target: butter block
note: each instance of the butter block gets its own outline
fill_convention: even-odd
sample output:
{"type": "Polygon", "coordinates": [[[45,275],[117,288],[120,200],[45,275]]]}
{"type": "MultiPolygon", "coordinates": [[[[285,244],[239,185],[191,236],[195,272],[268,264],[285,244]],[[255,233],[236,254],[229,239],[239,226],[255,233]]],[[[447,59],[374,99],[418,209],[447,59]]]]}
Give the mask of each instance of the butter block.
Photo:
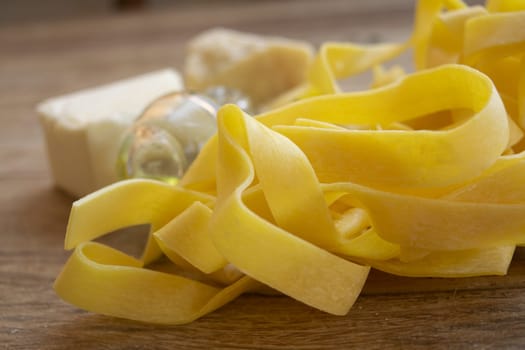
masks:
{"type": "Polygon", "coordinates": [[[165,69],[104,85],[49,99],[38,105],[37,109],[44,132],[51,170],[56,186],[76,197],[83,196],[118,180],[116,169],[116,161],[123,134],[147,105],[157,98],[170,92],[182,90],[184,86],[182,78],[176,70],[165,69]]]}
{"type": "Polygon", "coordinates": [[[222,85],[237,89],[248,95],[256,106],[264,104],[285,92],[301,84],[306,80],[308,68],[313,58],[314,47],[306,42],[279,37],[272,37],[251,34],[219,28],[206,31],[190,41],[187,48],[184,71],[184,76],[187,87],[191,90],[202,91],[211,86],[222,85]]]}

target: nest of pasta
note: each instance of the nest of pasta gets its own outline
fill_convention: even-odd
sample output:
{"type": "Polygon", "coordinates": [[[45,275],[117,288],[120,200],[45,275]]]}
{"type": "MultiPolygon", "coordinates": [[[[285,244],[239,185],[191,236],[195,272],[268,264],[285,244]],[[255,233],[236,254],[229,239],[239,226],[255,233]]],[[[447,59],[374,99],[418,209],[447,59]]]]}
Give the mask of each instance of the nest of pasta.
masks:
{"type": "Polygon", "coordinates": [[[258,291],[268,287],[313,307],[337,315],[346,315],[359,295],[371,267],[401,276],[458,277],[505,274],[516,246],[525,241],[525,158],[523,135],[525,124],[525,6],[519,1],[489,1],[486,7],[469,7],[458,0],[418,2],[413,34],[405,43],[364,45],[328,42],[321,47],[309,69],[308,82],[279,101],[278,106],[252,118],[235,105],[224,105],[217,114],[218,130],[177,186],[141,179],[122,181],[82,198],[73,204],[66,239],[66,248],[75,250],[54,285],[58,294],[68,302],[94,312],[148,322],[175,324],[190,322],[222,306],[244,292],[258,291]],[[92,240],[106,233],[129,225],[149,223],[152,229],[141,260],[92,240]],[[352,93],[342,92],[336,81],[371,69],[374,73],[373,89],[352,93]],[[399,67],[383,68],[384,63],[410,49],[414,51],[415,72],[408,74],[399,67]],[[198,278],[152,270],[147,266],[163,255],[182,270],[194,273],[198,278]]]}

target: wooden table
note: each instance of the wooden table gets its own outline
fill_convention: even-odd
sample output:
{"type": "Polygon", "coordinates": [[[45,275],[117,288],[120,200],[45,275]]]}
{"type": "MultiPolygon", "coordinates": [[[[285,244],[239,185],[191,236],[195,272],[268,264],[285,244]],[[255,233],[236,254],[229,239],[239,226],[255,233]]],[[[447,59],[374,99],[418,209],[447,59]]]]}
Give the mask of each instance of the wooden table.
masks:
{"type": "Polygon", "coordinates": [[[149,325],[87,313],[63,302],[54,294],[51,285],[68,255],[62,248],[65,228],[72,199],[53,188],[47,164],[42,133],[34,109],[36,103],[48,97],[169,66],[182,67],[184,42],[202,30],[217,25],[264,34],[280,35],[309,40],[316,44],[326,40],[351,40],[355,41],[402,40],[409,35],[411,23],[411,1],[369,0],[365,2],[335,0],[327,1],[289,1],[199,3],[159,13],[130,14],[116,17],[92,18],[0,28],[0,229],[0,349],[94,349],[261,348],[266,349],[417,348],[521,348],[525,346],[525,253],[518,249],[508,276],[461,279],[409,279],[373,272],[362,295],[346,317],[336,317],[312,309],[286,297],[243,296],[225,307],[189,325],[170,327],[149,325]]]}

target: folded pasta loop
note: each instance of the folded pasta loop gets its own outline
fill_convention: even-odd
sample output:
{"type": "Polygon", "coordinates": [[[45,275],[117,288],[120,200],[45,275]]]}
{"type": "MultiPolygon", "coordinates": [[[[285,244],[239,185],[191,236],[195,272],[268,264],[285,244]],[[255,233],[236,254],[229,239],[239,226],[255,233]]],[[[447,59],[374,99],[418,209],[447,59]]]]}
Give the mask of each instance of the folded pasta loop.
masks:
{"type": "Polygon", "coordinates": [[[486,76],[468,67],[456,65],[447,65],[413,74],[383,88],[360,93],[328,95],[300,101],[260,116],[258,120],[267,125],[274,125],[274,129],[289,138],[306,154],[321,182],[349,181],[384,188],[413,188],[445,186],[463,182],[470,178],[478,175],[493,164],[507,147],[509,135],[508,122],[503,104],[493,84],[486,76]],[[373,125],[377,124],[386,125],[396,122],[402,122],[437,111],[463,109],[472,111],[471,117],[462,123],[443,130],[417,130],[413,131],[391,130],[340,130],[292,125],[298,117],[339,124],[373,125]]]}
{"type": "Polygon", "coordinates": [[[219,152],[218,189],[219,194],[211,225],[212,235],[217,248],[225,258],[249,276],[279,291],[316,308],[338,315],[346,314],[359,294],[368,274],[369,268],[340,258],[266,221],[249,210],[243,203],[241,194],[250,184],[254,176],[254,169],[248,152],[247,133],[245,122],[250,122],[239,108],[230,105],[222,108],[218,114],[219,132],[219,152]],[[230,169],[238,169],[235,176],[227,176],[230,169]]]}
{"type": "Polygon", "coordinates": [[[79,244],[55,281],[54,287],[57,293],[65,300],[84,309],[106,315],[153,323],[168,324],[181,324],[190,322],[218,308],[232,300],[242,293],[260,285],[249,277],[243,277],[236,282],[222,289],[176,275],[141,268],[142,262],[107,246],[92,241],[79,244]]]}

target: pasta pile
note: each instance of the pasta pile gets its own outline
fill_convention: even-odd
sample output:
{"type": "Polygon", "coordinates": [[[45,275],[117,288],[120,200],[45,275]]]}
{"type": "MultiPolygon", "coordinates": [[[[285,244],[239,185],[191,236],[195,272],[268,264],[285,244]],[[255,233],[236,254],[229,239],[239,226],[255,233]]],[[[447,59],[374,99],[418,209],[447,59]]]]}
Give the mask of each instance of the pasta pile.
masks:
{"type": "Polygon", "coordinates": [[[346,315],[360,293],[371,267],[401,276],[457,277],[505,274],[516,246],[525,241],[525,156],[523,136],[525,122],[525,7],[522,1],[488,1],[485,7],[468,7],[458,0],[426,0],[418,3],[413,34],[406,43],[363,45],[327,42],[320,49],[310,71],[308,84],[293,93],[286,104],[252,118],[235,105],[224,105],[217,114],[218,132],[207,144],[178,185],[138,179],[119,182],[80,199],[73,204],[64,247],[75,250],[54,284],[59,297],[81,308],[103,314],[154,323],[179,324],[190,322],[224,305],[242,293],[262,291],[267,287],[333,315],[346,315]],[[92,240],[116,229],[143,223],[151,224],[151,233],[141,260],[92,240]],[[373,68],[374,81],[370,90],[352,93],[342,92],[336,81],[373,68]],[[399,66],[386,69],[380,65],[412,48],[416,71],[408,75],[399,66]],[[147,267],[164,255],[182,270],[193,273],[197,278],[153,270],[147,267]]]}

